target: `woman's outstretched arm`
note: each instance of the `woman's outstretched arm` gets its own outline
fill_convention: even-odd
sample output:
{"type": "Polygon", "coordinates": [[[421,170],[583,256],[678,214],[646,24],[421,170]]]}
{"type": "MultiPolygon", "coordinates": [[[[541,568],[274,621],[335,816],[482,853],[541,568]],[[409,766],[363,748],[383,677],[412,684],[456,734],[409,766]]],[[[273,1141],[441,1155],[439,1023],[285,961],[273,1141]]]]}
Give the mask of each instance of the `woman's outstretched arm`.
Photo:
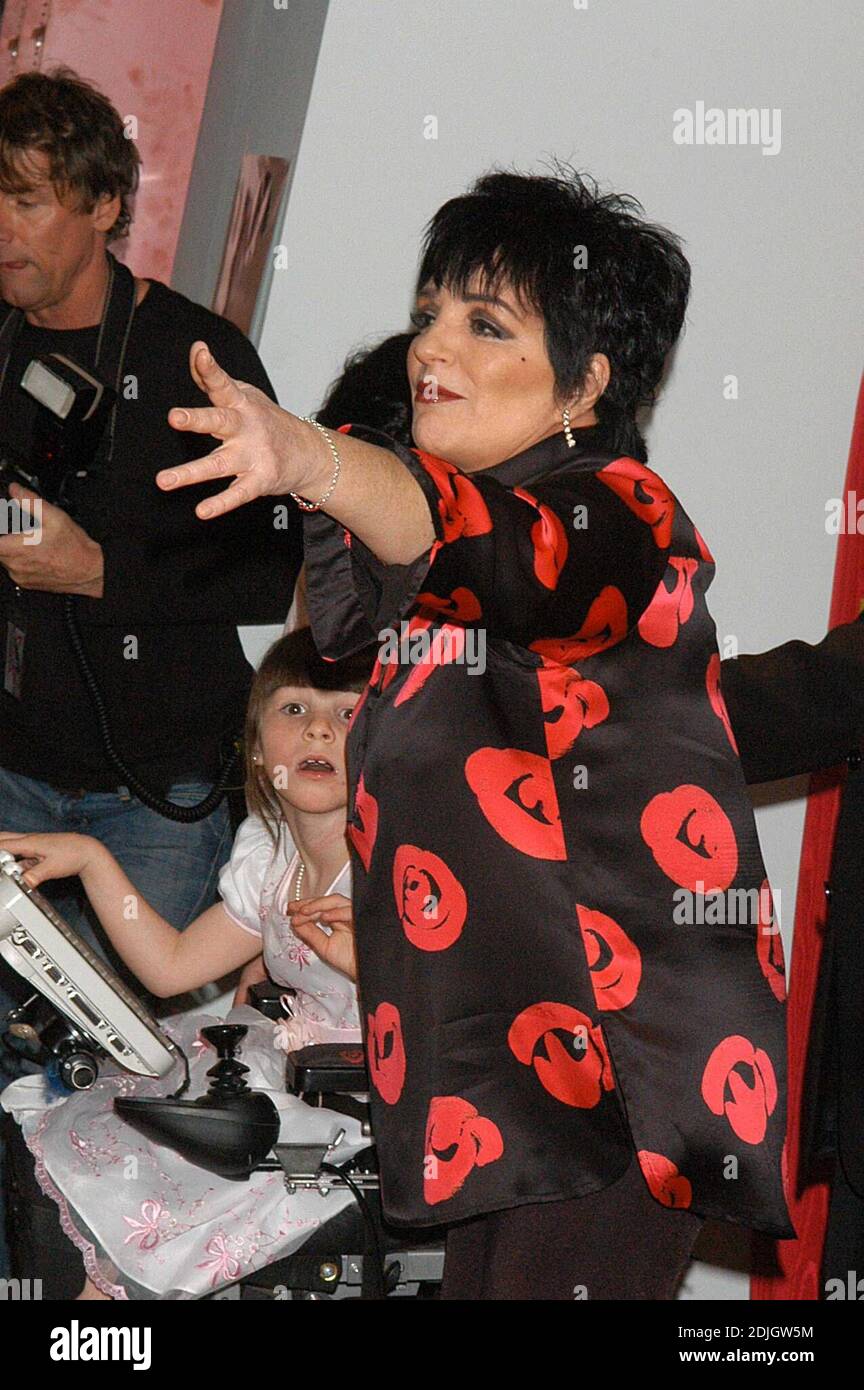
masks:
{"type": "MultiPolygon", "coordinates": [[[[220,479],[234,478],[229,487],[196,507],[196,514],[203,519],[213,518],[265,495],[281,496],[291,491],[315,502],[328,490],[334,474],[334,458],[322,432],[274,403],[262,391],[229,377],[212,357],[205,344],[196,341],[189,353],[192,377],[213,403],[209,408],[172,408],[167,419],[175,429],[213,435],[222,444],[205,458],[157,473],[156,482],[165,490],[220,479]]],[[[354,438],[338,435],[341,473],[324,510],[356,536],[385,564],[408,564],[430,548],[436,538],[423,490],[393,452],[354,438]]]]}

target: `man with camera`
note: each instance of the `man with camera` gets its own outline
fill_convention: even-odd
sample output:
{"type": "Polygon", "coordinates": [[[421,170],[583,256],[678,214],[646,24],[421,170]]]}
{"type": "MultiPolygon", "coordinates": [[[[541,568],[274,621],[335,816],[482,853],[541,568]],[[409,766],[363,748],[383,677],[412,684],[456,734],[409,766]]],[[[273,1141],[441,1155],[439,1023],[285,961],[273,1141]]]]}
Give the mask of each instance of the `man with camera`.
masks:
{"type": "MultiPolygon", "coordinates": [[[[204,338],[234,375],[274,395],[254,348],[236,327],[158,282],[135,278],[109,252],[107,244],[127,234],[140,160],[118,113],[103,95],[66,68],[50,74],[24,73],[0,90],[0,487],[5,496],[0,553],[0,822],[5,830],[85,832],[103,840],[156,911],[181,928],[215,899],[218,874],[231,849],[231,822],[218,782],[240,783],[226,768],[240,731],[252,672],[238,639],[237,625],[281,622],[302,560],[302,534],[297,507],[261,504],[250,527],[250,510],[207,526],[194,516],[195,498],[161,492],[153,482],[157,470],[208,452],[209,442],[178,433],[166,421],[171,406],[207,404],[188,374],[189,347],[204,338]],[[29,525],[9,525],[17,504],[29,525]],[[205,803],[199,819],[179,810],[205,803]]],[[[94,940],[94,924],[73,880],[56,886],[50,898],[72,926],[94,940]]],[[[5,1015],[18,978],[0,961],[0,1013],[5,1015]]]]}

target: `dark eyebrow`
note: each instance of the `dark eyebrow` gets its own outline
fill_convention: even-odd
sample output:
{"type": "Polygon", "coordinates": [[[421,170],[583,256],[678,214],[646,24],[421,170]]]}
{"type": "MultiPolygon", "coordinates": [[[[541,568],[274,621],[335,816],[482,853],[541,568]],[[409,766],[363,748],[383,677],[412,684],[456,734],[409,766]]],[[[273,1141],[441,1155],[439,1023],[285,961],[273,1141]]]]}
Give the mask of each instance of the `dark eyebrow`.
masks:
{"type": "MultiPolygon", "coordinates": [[[[489,304],[499,308],[518,320],[522,317],[504,301],[496,296],[476,293],[467,293],[460,296],[465,302],[477,302],[489,304]]],[[[429,286],[418,291],[417,298],[435,298],[437,292],[434,286],[429,286]]]]}

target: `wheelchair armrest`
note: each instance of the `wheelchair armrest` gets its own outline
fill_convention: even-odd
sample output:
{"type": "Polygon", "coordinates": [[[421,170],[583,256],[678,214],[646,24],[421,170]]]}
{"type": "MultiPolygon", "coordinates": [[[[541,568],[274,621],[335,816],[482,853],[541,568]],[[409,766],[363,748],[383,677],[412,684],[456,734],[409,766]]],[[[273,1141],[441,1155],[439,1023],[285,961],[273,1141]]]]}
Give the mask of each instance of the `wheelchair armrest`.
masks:
{"type": "Polygon", "coordinates": [[[287,1054],[286,1086],[294,1095],[323,1094],[351,1094],[367,1091],[369,1086],[364,1053],[361,1044],[328,1043],[311,1045],[287,1054]]]}

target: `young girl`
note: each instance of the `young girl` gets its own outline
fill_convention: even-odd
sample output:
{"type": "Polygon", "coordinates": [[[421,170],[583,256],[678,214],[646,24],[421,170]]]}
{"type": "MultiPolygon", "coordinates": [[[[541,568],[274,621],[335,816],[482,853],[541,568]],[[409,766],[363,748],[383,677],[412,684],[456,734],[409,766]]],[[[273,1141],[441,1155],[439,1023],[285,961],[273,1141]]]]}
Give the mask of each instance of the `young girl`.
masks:
{"type": "MultiPolygon", "coordinates": [[[[241,1053],[250,1087],[268,1092],[280,1111],[283,1138],[312,1142],[346,1132],[332,1159],[337,1163],[369,1144],[355,1119],[308,1106],[284,1091],[285,1052],[313,1042],[361,1041],[355,988],[346,975],[317,957],[304,941],[321,924],[350,920],[350,869],[345,837],[347,785],[343,751],[349,721],[372,666],[374,651],[327,664],[318,657],[308,627],[283,637],[267,652],[253,682],[246,722],[246,796],[251,813],[238,830],[231,857],[219,877],[221,900],[180,933],[141,899],[111,854],[91,836],[0,833],[0,846],[25,861],[31,886],[77,873],[113,945],[147,988],[160,997],[171,997],[226,975],[262,952],[272,980],[296,990],[291,1017],[275,1024],[247,1005],[232,1010],[228,1020],[248,1026],[241,1053]]],[[[24,1077],[7,1088],[0,1101],[21,1125],[41,1186],[58,1204],[63,1229],[84,1256],[85,1298],[184,1299],[209,1293],[291,1252],[319,1225],[349,1205],[351,1195],[287,1194],[281,1172],[253,1174],[247,1183],[222,1179],[189,1163],[173,1151],[150,1143],[113,1113],[114,1097],[168,1095],[180,1083],[179,1066],[161,1081],[131,1077],[108,1064],[94,1087],[63,1099],[50,1095],[43,1075],[24,1077]]],[[[190,1059],[190,1099],[206,1091],[216,1052],[200,1037],[200,1028],[219,1019],[176,1017],[162,1025],[190,1059]]]]}

